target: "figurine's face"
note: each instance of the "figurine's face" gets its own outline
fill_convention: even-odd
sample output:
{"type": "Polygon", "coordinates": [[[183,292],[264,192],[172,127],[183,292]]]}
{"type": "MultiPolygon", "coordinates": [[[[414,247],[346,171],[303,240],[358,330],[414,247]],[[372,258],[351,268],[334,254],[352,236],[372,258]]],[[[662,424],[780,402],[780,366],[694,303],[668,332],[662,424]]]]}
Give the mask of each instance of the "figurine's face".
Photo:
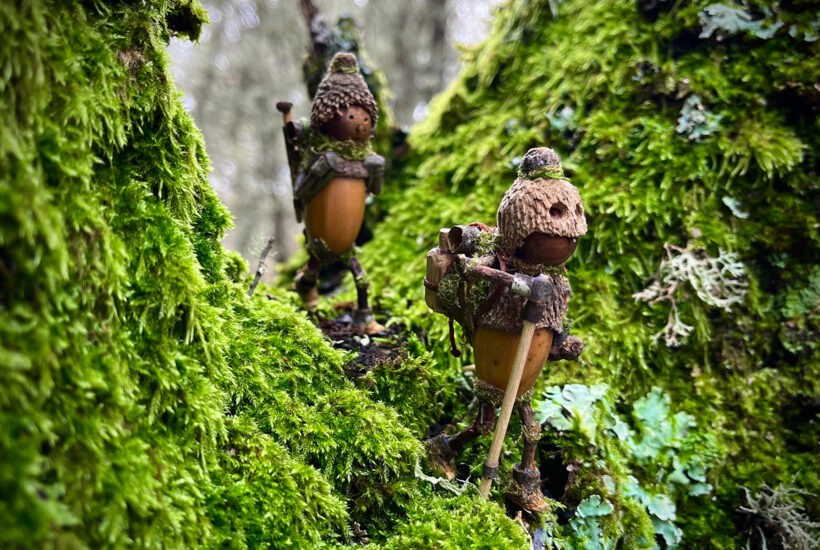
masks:
{"type": "Polygon", "coordinates": [[[357,106],[349,106],[341,111],[332,119],[323,126],[323,130],[326,135],[333,139],[343,141],[350,140],[360,143],[364,143],[370,138],[372,129],[372,119],[368,113],[364,108],[357,106]]]}
{"type": "Polygon", "coordinates": [[[541,265],[556,266],[564,263],[570,258],[576,249],[578,241],[578,237],[564,237],[549,235],[539,232],[535,232],[526,237],[523,243],[516,251],[516,256],[528,263],[541,265]]]}
{"type": "Polygon", "coordinates": [[[557,266],[567,261],[577,248],[578,237],[586,233],[587,227],[583,206],[578,190],[568,180],[547,178],[529,179],[520,176],[504,195],[497,213],[497,222],[501,248],[508,253],[512,252],[527,263],[537,265],[557,266]]]}

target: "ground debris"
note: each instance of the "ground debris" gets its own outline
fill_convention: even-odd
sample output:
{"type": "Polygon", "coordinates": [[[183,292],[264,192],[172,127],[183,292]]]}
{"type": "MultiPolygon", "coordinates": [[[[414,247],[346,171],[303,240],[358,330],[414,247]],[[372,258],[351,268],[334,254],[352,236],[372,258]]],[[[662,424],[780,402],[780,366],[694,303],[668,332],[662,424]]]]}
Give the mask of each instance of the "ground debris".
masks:
{"type": "MultiPolygon", "coordinates": [[[[349,312],[345,312],[335,318],[331,319],[319,316],[318,321],[319,328],[331,342],[334,348],[358,353],[345,367],[345,371],[349,377],[356,379],[361,378],[378,366],[400,363],[407,355],[402,336],[405,329],[403,324],[395,323],[374,335],[368,335],[352,327],[352,317],[349,312]]],[[[384,315],[376,314],[380,319],[384,319],[384,315]]]]}

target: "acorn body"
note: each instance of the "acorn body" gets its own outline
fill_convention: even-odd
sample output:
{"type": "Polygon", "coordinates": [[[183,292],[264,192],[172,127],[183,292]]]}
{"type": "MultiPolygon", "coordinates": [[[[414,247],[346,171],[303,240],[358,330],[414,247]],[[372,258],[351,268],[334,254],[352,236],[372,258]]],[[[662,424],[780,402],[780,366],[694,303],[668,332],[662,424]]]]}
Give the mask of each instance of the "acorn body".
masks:
{"type": "MultiPolygon", "coordinates": [[[[479,380],[491,383],[502,390],[506,389],[521,335],[483,327],[477,327],[473,343],[475,356],[476,374],[479,380]]],[[[549,328],[542,328],[536,330],[530,347],[517,395],[520,396],[531,388],[540,374],[548,358],[553,338],[553,330],[549,328]]]]}
{"type": "Polygon", "coordinates": [[[365,202],[367,193],[365,180],[359,178],[341,177],[334,177],[327,184],[308,204],[305,210],[305,219],[308,242],[312,242],[316,239],[321,239],[334,255],[340,255],[352,248],[363,223],[365,208],[365,202]]]}

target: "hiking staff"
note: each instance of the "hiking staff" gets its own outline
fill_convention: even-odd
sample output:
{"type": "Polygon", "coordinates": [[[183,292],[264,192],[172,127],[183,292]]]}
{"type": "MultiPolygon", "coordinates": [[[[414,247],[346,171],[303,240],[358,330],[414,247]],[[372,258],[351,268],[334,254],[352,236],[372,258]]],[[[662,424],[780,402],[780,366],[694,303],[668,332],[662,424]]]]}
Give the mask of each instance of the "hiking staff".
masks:
{"type": "Polygon", "coordinates": [[[283,116],[283,133],[285,141],[288,164],[289,166],[292,182],[295,182],[300,162],[300,150],[298,145],[298,141],[300,134],[300,129],[294,124],[291,110],[293,105],[290,101],[281,101],[276,104],[277,109],[283,116]]]}
{"type": "Polygon", "coordinates": [[[525,286],[524,277],[515,277],[513,283],[513,292],[520,293],[526,288],[528,297],[523,314],[523,326],[514,361],[497,422],[490,449],[483,470],[479,491],[483,499],[487,500],[493,479],[497,476],[499,458],[509,422],[517,396],[524,368],[529,352],[538,319],[540,319],[545,302],[551,294],[552,284],[549,278],[542,276],[531,278],[530,285],[525,286]]]}

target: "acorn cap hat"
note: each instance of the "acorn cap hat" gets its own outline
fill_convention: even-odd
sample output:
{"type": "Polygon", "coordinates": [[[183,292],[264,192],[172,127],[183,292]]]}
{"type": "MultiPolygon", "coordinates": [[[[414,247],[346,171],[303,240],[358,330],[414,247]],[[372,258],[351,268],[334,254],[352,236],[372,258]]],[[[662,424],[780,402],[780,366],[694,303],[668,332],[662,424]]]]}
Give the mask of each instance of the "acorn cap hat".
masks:
{"type": "Polygon", "coordinates": [[[319,85],[311,107],[310,121],[311,127],[319,129],[342,110],[355,104],[365,109],[371,117],[373,127],[377,125],[378,115],[378,107],[360,72],[356,56],[350,53],[340,52],[335,55],[330,64],[327,74],[319,85]]]}
{"type": "Polygon", "coordinates": [[[518,249],[529,235],[539,232],[549,235],[573,238],[586,234],[587,228],[583,207],[578,189],[565,178],[559,157],[551,148],[532,148],[523,158],[519,170],[519,176],[503,197],[497,213],[497,222],[501,249],[509,253],[518,249]]]}

